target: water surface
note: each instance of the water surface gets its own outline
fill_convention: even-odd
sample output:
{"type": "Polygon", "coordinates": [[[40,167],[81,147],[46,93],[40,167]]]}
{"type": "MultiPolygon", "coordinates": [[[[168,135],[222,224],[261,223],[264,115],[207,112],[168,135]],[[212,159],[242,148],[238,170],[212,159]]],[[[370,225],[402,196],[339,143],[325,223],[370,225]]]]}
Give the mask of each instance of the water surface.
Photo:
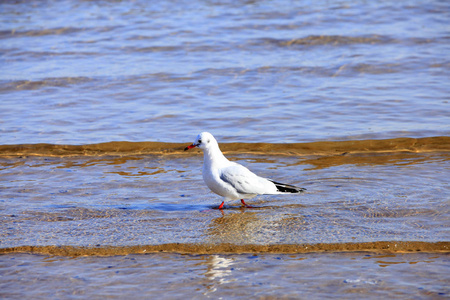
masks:
{"type": "Polygon", "coordinates": [[[362,1],[320,1],[312,3],[305,1],[266,1],[238,3],[231,1],[168,1],[162,4],[145,1],[92,1],[84,2],[65,0],[31,4],[27,2],[3,2],[0,8],[0,62],[2,69],[0,76],[0,128],[2,144],[42,143],[81,144],[116,141],[148,141],[183,142],[205,129],[227,140],[245,142],[302,142],[326,140],[440,136],[449,134],[450,115],[448,106],[449,94],[449,4],[445,1],[372,2],[362,1]]]}
{"type": "Polygon", "coordinates": [[[301,298],[448,298],[449,143],[450,127],[449,92],[449,1],[284,1],[79,1],[57,1],[3,1],[0,5],[0,292],[2,298],[120,298],[156,296],[174,298],[301,298]],[[261,175],[307,188],[301,195],[259,197],[249,202],[256,208],[247,210],[232,202],[222,211],[215,209],[222,199],[205,188],[201,176],[201,157],[198,152],[182,153],[183,148],[204,130],[214,133],[227,155],[261,175]]]}
{"type": "Polygon", "coordinates": [[[193,299],[215,299],[220,298],[235,299],[245,297],[261,299],[331,298],[330,293],[339,298],[354,298],[377,299],[384,297],[419,299],[443,299],[448,296],[449,290],[446,278],[441,275],[446,273],[449,267],[448,256],[425,253],[407,254],[347,253],[288,255],[253,254],[241,255],[185,255],[161,253],[160,254],[101,257],[85,257],[71,258],[55,256],[51,257],[24,254],[12,255],[4,255],[0,257],[0,268],[5,278],[0,284],[3,296],[8,299],[12,299],[31,294],[37,299],[66,297],[81,298],[88,296],[93,299],[107,298],[116,299],[129,298],[142,299],[157,297],[179,299],[188,295],[193,299]]]}

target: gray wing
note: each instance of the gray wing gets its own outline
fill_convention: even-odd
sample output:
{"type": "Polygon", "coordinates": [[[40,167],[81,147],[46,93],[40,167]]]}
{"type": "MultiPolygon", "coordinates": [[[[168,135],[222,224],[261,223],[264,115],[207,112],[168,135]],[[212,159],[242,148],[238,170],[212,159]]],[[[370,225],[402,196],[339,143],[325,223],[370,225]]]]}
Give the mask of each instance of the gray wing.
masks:
{"type": "Polygon", "coordinates": [[[231,185],[236,189],[238,193],[245,194],[261,194],[273,192],[276,192],[276,188],[274,184],[266,179],[258,176],[246,168],[238,164],[237,164],[221,169],[220,179],[231,185]]]}

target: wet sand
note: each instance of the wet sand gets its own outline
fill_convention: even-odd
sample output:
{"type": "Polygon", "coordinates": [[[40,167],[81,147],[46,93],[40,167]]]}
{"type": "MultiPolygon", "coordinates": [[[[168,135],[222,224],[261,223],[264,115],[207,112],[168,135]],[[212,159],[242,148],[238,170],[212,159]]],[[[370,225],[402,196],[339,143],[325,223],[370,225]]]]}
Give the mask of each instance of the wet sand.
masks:
{"type": "Polygon", "coordinates": [[[72,257],[87,256],[107,256],[137,254],[159,253],[163,252],[168,253],[193,254],[232,254],[249,253],[264,254],[268,253],[287,254],[331,252],[351,252],[362,251],[367,252],[376,251],[380,253],[392,254],[399,253],[413,253],[417,252],[440,253],[448,254],[450,247],[450,242],[405,242],[399,241],[385,242],[352,243],[329,243],[307,244],[279,244],[273,245],[245,244],[242,245],[230,243],[210,244],[201,244],[175,243],[152,245],[124,246],[105,246],[97,245],[93,247],[51,246],[20,246],[0,249],[0,254],[19,253],[32,253],[56,256],[68,256],[72,257]]]}
{"type": "MultiPolygon", "coordinates": [[[[414,138],[404,138],[368,140],[330,141],[303,143],[282,143],[278,144],[270,143],[220,143],[221,150],[225,153],[234,154],[249,153],[263,155],[330,155],[354,153],[366,153],[370,154],[390,152],[425,152],[448,151],[450,148],[450,137],[446,136],[440,136],[438,137],[414,138]]],[[[189,142],[179,143],[149,142],[111,142],[95,144],[79,145],[35,144],[0,145],[0,156],[86,156],[123,155],[164,154],[169,154],[192,155],[196,151],[184,152],[184,149],[189,142]]],[[[196,153],[200,153],[199,149],[196,153]]]]}

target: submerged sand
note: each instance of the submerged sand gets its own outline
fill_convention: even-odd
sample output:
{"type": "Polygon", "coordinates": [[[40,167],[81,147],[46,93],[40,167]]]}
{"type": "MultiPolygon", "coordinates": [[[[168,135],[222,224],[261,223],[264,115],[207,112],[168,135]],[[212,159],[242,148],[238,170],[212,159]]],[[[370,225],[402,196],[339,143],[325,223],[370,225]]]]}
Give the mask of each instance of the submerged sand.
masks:
{"type": "Polygon", "coordinates": [[[221,200],[204,186],[201,176],[202,156],[180,151],[184,145],[157,143],[113,143],[81,146],[37,145],[3,146],[1,159],[4,207],[1,211],[2,225],[0,232],[2,253],[26,252],[56,255],[82,256],[87,255],[112,255],[157,252],[196,253],[288,253],[362,251],[401,252],[448,252],[448,228],[450,192],[448,188],[449,137],[431,138],[309,143],[305,144],[226,144],[222,146],[229,158],[245,165],[260,175],[307,188],[305,193],[294,195],[262,196],[249,201],[255,208],[249,209],[241,208],[238,203],[227,203],[224,210],[215,209],[221,200]],[[246,148],[247,154],[234,154],[246,148]]]}

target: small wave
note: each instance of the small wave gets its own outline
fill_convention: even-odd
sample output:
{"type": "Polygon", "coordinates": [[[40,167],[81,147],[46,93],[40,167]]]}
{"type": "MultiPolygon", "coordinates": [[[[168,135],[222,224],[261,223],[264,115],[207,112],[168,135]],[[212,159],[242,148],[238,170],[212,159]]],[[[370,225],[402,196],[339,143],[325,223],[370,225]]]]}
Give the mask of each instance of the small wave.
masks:
{"type": "Polygon", "coordinates": [[[4,30],[0,31],[0,39],[10,38],[15,37],[38,37],[50,35],[67,35],[80,32],[87,31],[105,32],[113,30],[118,27],[111,26],[109,27],[82,28],[74,27],[66,27],[52,28],[25,30],[4,30]]]}
{"type": "MultiPolygon", "coordinates": [[[[356,74],[367,74],[380,75],[385,74],[398,73],[414,69],[416,66],[407,65],[408,63],[399,62],[397,63],[371,64],[363,63],[352,64],[352,63],[328,67],[312,66],[265,66],[252,69],[236,68],[215,69],[213,68],[203,69],[195,72],[194,75],[207,76],[238,76],[255,73],[255,75],[264,74],[273,74],[277,73],[282,74],[287,74],[292,73],[325,77],[348,76],[353,76],[356,74]]],[[[443,63],[433,65],[424,65],[423,68],[437,68],[444,67],[443,63]]]]}
{"type": "Polygon", "coordinates": [[[4,81],[0,82],[0,91],[26,90],[35,90],[40,89],[46,87],[63,87],[75,84],[85,83],[94,81],[95,79],[87,77],[59,77],[57,78],[48,78],[40,80],[24,80],[4,81]]]}
{"type": "Polygon", "coordinates": [[[401,252],[426,252],[430,253],[439,252],[449,252],[450,242],[445,241],[437,242],[403,241],[379,241],[377,242],[349,243],[292,244],[262,245],[254,244],[238,245],[229,243],[217,244],[201,244],[179,243],[171,243],[156,245],[116,246],[107,246],[97,245],[93,247],[57,246],[23,246],[4,248],[0,248],[0,254],[15,253],[32,253],[49,255],[68,256],[74,257],[81,256],[105,256],[152,253],[164,252],[190,254],[208,254],[225,253],[229,254],[244,253],[276,253],[281,254],[304,253],[327,252],[355,252],[355,251],[392,253],[401,252]]]}
{"type": "MultiPolygon", "coordinates": [[[[270,143],[223,143],[220,145],[223,152],[230,153],[244,153],[294,156],[313,155],[345,155],[349,153],[372,153],[395,152],[443,152],[450,151],[450,137],[446,136],[439,137],[413,138],[400,138],[380,140],[323,141],[319,142],[274,144],[270,143]]],[[[183,152],[184,149],[189,142],[183,143],[145,142],[131,142],[123,141],[121,142],[110,142],[94,144],[78,145],[34,144],[0,145],[0,156],[91,156],[114,155],[141,155],[146,154],[169,155],[177,154],[188,155],[193,155],[199,151],[183,152]]]]}
{"type": "Polygon", "coordinates": [[[397,39],[387,36],[373,34],[375,35],[359,36],[351,36],[329,35],[313,35],[301,38],[285,39],[263,38],[253,42],[253,44],[271,44],[282,47],[286,47],[298,45],[303,46],[321,46],[325,45],[338,46],[343,46],[355,44],[367,44],[371,45],[378,44],[397,44],[401,43],[412,44],[423,44],[434,43],[435,39],[413,38],[402,40],[397,39]]]}
{"type": "Polygon", "coordinates": [[[39,59],[51,57],[64,56],[82,57],[89,56],[100,56],[104,54],[98,52],[76,51],[59,51],[61,52],[55,51],[20,51],[13,49],[7,53],[8,57],[8,61],[12,61],[17,60],[17,61],[30,58],[39,59]]]}

